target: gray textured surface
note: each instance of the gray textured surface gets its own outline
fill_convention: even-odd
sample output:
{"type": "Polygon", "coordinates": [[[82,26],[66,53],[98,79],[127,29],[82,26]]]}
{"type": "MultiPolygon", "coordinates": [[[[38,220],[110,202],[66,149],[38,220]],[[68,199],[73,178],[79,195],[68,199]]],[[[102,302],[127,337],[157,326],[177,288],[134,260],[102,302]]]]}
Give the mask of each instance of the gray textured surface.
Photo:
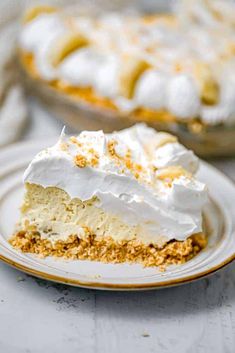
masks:
{"type": "MultiPolygon", "coordinates": [[[[144,292],[102,292],[69,287],[55,284],[28,276],[0,263],[0,353],[91,353],[116,353],[120,352],[169,353],[205,353],[209,352],[218,353],[235,353],[235,263],[208,278],[191,284],[164,290],[144,292]]],[[[36,114],[24,137],[25,139],[59,134],[62,124],[41,113],[38,109],[36,114]]],[[[213,163],[235,180],[235,160],[225,160],[213,161],[213,163]]]]}
{"type": "Polygon", "coordinates": [[[207,279],[183,286],[174,288],[148,292],[105,292],[88,290],[64,286],[33,278],[0,264],[0,279],[1,283],[0,296],[0,342],[1,352],[7,353],[46,352],[57,353],[98,352],[102,353],[125,352],[159,352],[180,353],[189,352],[193,353],[206,352],[234,352],[235,340],[235,266],[232,265],[207,279]]]}

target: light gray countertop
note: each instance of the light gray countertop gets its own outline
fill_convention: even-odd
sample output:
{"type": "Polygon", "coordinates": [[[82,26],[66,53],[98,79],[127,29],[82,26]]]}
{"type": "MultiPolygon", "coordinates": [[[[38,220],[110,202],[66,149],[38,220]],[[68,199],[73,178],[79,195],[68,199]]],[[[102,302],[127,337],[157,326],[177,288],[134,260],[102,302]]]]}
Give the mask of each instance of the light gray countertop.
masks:
{"type": "MultiPolygon", "coordinates": [[[[163,290],[143,292],[110,292],[81,289],[52,283],[31,277],[0,263],[0,353],[91,353],[140,353],[188,353],[231,353],[235,352],[235,263],[208,278],[183,286],[163,290]]],[[[63,124],[51,118],[38,109],[27,130],[24,139],[58,135],[63,124]]],[[[215,165],[235,180],[235,159],[212,161],[215,165]]]]}

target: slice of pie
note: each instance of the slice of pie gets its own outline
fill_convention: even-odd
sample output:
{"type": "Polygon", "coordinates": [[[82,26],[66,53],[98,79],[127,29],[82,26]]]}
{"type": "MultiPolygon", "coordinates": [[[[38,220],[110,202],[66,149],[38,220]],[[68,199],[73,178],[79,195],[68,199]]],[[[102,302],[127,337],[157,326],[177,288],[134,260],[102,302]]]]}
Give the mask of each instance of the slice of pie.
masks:
{"type": "Polygon", "coordinates": [[[195,179],[194,174],[198,167],[198,160],[196,156],[177,142],[176,138],[169,134],[156,131],[140,124],[131,128],[110,134],[105,134],[101,131],[83,131],[76,137],[69,137],[62,132],[59,140],[55,145],[40,152],[31,162],[24,174],[25,194],[19,222],[15,233],[10,240],[12,246],[24,252],[37,254],[43,257],[51,255],[68,259],[84,259],[115,263],[130,262],[141,263],[145,266],[154,266],[183,263],[198,253],[206,244],[206,233],[203,227],[203,207],[207,199],[206,186],[195,179]]]}

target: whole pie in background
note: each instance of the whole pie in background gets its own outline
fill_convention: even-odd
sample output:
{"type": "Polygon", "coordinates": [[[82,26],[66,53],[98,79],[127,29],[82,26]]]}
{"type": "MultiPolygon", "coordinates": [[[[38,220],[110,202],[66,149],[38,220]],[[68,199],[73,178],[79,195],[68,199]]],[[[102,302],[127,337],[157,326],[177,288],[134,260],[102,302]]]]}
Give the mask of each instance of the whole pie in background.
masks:
{"type": "Polygon", "coordinates": [[[235,118],[235,93],[234,66],[235,40],[233,30],[234,19],[230,13],[230,21],[226,20],[230,9],[232,13],[235,6],[225,1],[200,1],[194,7],[193,2],[182,2],[174,14],[134,14],[105,12],[97,16],[75,15],[68,11],[47,6],[34,7],[26,12],[19,37],[19,44],[21,62],[29,75],[45,82],[56,90],[78,101],[82,101],[104,112],[115,112],[124,117],[123,122],[129,117],[142,121],[187,124],[193,132],[209,126],[222,125],[231,125],[235,118]],[[216,18],[216,9],[220,11],[221,20],[216,18]],[[195,12],[199,8],[201,13],[195,12]],[[207,21],[202,21],[206,17],[207,21]]]}

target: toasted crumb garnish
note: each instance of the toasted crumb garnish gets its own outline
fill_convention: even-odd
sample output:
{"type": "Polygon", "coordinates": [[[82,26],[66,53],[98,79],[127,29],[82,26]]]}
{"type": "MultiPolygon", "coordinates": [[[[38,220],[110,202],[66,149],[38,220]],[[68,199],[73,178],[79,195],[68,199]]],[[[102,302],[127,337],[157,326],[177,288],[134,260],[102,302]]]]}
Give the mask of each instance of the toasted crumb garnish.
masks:
{"type": "Polygon", "coordinates": [[[116,154],[115,147],[117,143],[118,142],[114,140],[110,140],[110,142],[109,140],[107,144],[108,152],[109,152],[111,156],[115,156],[115,154],[118,158],[118,155],[116,154]]]}
{"type": "Polygon", "coordinates": [[[63,151],[67,151],[69,146],[68,145],[67,143],[63,142],[61,142],[60,145],[60,149],[63,151]]]}
{"type": "Polygon", "coordinates": [[[82,155],[79,154],[74,157],[74,161],[76,165],[77,166],[81,168],[82,168],[86,167],[87,163],[87,161],[86,157],[85,157],[82,155]]]}
{"type": "Polygon", "coordinates": [[[71,143],[72,143],[78,146],[79,147],[83,146],[82,145],[77,139],[75,136],[71,136],[69,139],[71,143]]]}
{"type": "Polygon", "coordinates": [[[93,167],[96,167],[99,163],[99,158],[100,158],[98,153],[93,149],[95,148],[90,148],[88,151],[89,154],[91,154],[91,158],[90,156],[88,163],[93,167]]]}
{"type": "MultiPolygon", "coordinates": [[[[129,170],[130,170],[133,175],[136,179],[139,179],[141,174],[143,171],[143,167],[139,164],[132,161],[131,156],[131,151],[129,150],[127,150],[127,152],[125,156],[123,157],[118,155],[115,149],[115,147],[117,143],[118,142],[114,140],[110,140],[108,143],[108,150],[111,156],[115,158],[118,162],[124,166],[129,170]]],[[[124,168],[123,171],[124,173],[124,168]]]]}
{"type": "Polygon", "coordinates": [[[126,168],[130,170],[137,180],[138,179],[139,179],[141,175],[142,171],[143,173],[143,168],[140,164],[133,162],[129,159],[125,159],[124,161],[126,168]]]}
{"type": "Polygon", "coordinates": [[[90,159],[89,163],[92,167],[96,167],[99,163],[99,157],[95,156],[94,156],[90,159]]]}
{"type": "MultiPolygon", "coordinates": [[[[80,167],[84,167],[88,165],[94,167],[96,167],[99,163],[99,156],[97,152],[92,148],[91,148],[87,150],[88,154],[88,157],[82,156],[84,155],[79,154],[75,156],[75,164],[80,167]]],[[[82,147],[82,143],[79,142],[76,138],[77,137],[70,137],[70,141],[78,147],[80,148],[82,147]]]]}

